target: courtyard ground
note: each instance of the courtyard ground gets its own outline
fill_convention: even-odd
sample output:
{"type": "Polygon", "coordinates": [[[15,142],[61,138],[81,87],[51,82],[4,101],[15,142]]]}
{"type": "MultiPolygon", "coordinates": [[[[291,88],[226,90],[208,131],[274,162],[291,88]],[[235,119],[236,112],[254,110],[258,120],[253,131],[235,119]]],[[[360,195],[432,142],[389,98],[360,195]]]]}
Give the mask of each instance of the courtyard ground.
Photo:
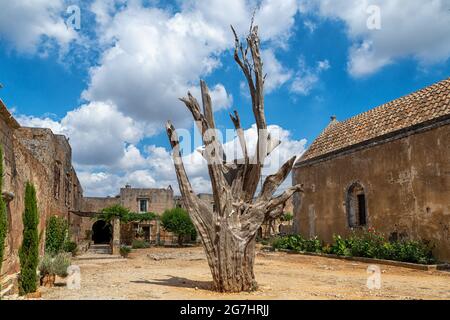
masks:
{"type": "Polygon", "coordinates": [[[378,290],[369,290],[366,286],[368,265],[364,263],[275,252],[258,251],[256,260],[255,271],[260,290],[251,293],[231,294],[222,294],[211,291],[211,275],[202,247],[193,248],[156,248],[133,250],[128,259],[85,259],[85,256],[73,262],[81,267],[82,285],[81,290],[68,290],[62,283],[51,289],[41,288],[42,299],[177,299],[323,299],[450,299],[450,272],[440,271],[422,271],[390,266],[380,266],[382,271],[382,288],[378,290]]]}

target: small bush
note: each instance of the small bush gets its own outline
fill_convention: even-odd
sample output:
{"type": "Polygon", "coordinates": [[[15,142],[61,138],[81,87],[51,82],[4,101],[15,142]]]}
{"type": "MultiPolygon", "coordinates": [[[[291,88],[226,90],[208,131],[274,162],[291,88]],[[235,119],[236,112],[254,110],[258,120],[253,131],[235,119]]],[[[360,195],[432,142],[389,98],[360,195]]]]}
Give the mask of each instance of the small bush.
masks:
{"type": "Polygon", "coordinates": [[[67,270],[68,268],[71,264],[71,254],[65,253],[59,253],[54,257],[53,264],[55,274],[61,277],[67,277],[67,270]]]}
{"type": "Polygon", "coordinates": [[[39,264],[39,269],[41,278],[47,275],[57,275],[61,277],[67,277],[67,270],[71,263],[71,255],[66,253],[60,253],[55,256],[53,256],[47,252],[42,258],[39,264]]]}
{"type": "Polygon", "coordinates": [[[47,222],[46,231],[45,248],[45,252],[50,254],[55,255],[63,251],[64,251],[64,246],[67,240],[68,236],[68,225],[67,221],[63,218],[55,216],[51,216],[47,222]]]}
{"type": "Polygon", "coordinates": [[[45,254],[41,259],[38,267],[40,274],[41,278],[47,275],[54,275],[55,273],[53,262],[53,257],[49,254],[45,254]]]}
{"type": "Polygon", "coordinates": [[[293,235],[289,236],[276,238],[272,240],[272,247],[275,249],[283,249],[296,251],[301,252],[305,252],[320,253],[322,250],[322,243],[317,237],[310,239],[305,239],[299,235],[293,235]]]}
{"type": "Polygon", "coordinates": [[[186,236],[190,236],[190,238],[195,240],[197,236],[196,230],[194,225],[188,214],[184,209],[180,208],[175,208],[170,210],[166,210],[161,217],[161,223],[165,230],[173,233],[178,236],[178,244],[182,245],[183,241],[186,236]]]}
{"type": "Polygon", "coordinates": [[[72,241],[66,241],[64,245],[64,251],[73,255],[71,256],[76,256],[78,249],[78,247],[76,243],[72,241]]]}
{"type": "Polygon", "coordinates": [[[347,238],[337,235],[333,236],[333,243],[322,247],[322,242],[317,238],[307,240],[299,235],[294,235],[272,239],[272,247],[275,249],[284,249],[302,252],[310,252],[332,254],[343,256],[365,257],[423,264],[431,264],[436,262],[432,254],[432,248],[427,242],[414,240],[404,241],[389,241],[381,234],[370,228],[369,230],[352,234],[347,238]]]}
{"type": "Polygon", "coordinates": [[[143,240],[139,240],[135,239],[132,243],[132,248],[135,249],[141,249],[148,248],[150,247],[150,243],[143,240]]]}
{"type": "Polygon", "coordinates": [[[25,190],[25,209],[23,215],[23,237],[22,244],[19,251],[20,266],[19,287],[19,291],[21,295],[35,292],[37,288],[37,271],[39,260],[39,235],[38,231],[39,217],[37,206],[36,191],[34,187],[31,183],[27,183],[25,190]]]}
{"type": "Polygon", "coordinates": [[[127,246],[121,246],[120,249],[120,255],[125,258],[129,257],[128,256],[131,252],[131,248],[127,246]]]}

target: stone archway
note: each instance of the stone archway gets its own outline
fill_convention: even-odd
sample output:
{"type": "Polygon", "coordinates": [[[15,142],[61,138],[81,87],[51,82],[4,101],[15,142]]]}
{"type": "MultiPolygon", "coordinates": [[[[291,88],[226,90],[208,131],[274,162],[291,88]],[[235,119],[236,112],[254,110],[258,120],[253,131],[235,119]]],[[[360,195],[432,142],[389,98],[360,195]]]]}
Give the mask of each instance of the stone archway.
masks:
{"type": "Polygon", "coordinates": [[[353,228],[358,227],[362,227],[366,226],[368,221],[367,212],[367,202],[365,190],[364,186],[359,182],[354,182],[347,190],[346,201],[346,205],[347,215],[349,227],[353,228]]]}
{"type": "Polygon", "coordinates": [[[96,244],[110,244],[110,243],[112,239],[112,233],[113,233],[111,224],[102,220],[98,220],[93,224],[92,229],[92,239],[95,245],[96,244]]]}

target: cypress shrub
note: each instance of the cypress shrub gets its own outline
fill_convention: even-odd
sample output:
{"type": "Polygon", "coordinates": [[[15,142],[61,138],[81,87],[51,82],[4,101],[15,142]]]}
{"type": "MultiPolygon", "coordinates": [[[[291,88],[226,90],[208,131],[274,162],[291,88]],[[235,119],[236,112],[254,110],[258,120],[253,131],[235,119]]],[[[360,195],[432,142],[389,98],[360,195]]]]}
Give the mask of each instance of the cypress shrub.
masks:
{"type": "Polygon", "coordinates": [[[25,208],[23,216],[23,241],[19,253],[21,272],[20,270],[19,286],[20,294],[23,295],[30,293],[35,292],[37,288],[37,269],[39,261],[39,240],[38,229],[39,219],[37,207],[36,191],[33,185],[29,181],[26,185],[25,196],[25,208]]]}
{"type": "Polygon", "coordinates": [[[48,221],[46,227],[45,248],[45,252],[51,255],[55,255],[59,253],[64,251],[64,247],[68,237],[68,225],[66,219],[55,216],[51,216],[48,221]]]}
{"type": "Polygon", "coordinates": [[[1,145],[0,147],[0,272],[1,272],[4,255],[5,242],[8,230],[8,226],[7,215],[6,205],[1,194],[1,193],[3,189],[3,149],[1,145]]]}

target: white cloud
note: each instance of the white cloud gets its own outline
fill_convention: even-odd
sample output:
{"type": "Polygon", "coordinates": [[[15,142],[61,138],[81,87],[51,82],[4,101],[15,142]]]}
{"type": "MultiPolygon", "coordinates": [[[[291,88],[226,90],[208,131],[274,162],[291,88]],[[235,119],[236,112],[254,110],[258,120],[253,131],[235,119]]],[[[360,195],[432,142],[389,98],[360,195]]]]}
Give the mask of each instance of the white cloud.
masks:
{"type": "Polygon", "coordinates": [[[317,25],[317,24],[310,20],[305,20],[304,23],[304,27],[309,30],[310,33],[314,33],[315,29],[316,31],[317,25]]]}
{"type": "Polygon", "coordinates": [[[278,88],[284,84],[291,79],[292,75],[292,71],[284,67],[277,59],[273,50],[271,49],[266,49],[261,52],[261,56],[264,64],[264,71],[266,72],[267,76],[265,83],[265,90],[269,93],[278,88]]]}
{"type": "Polygon", "coordinates": [[[77,164],[82,165],[114,165],[125,156],[124,145],[128,143],[133,144],[138,142],[144,137],[145,129],[144,125],[135,121],[131,118],[122,114],[113,104],[98,102],[95,102],[82,106],[70,112],[62,119],[61,123],[64,129],[63,132],[70,137],[71,144],[74,151],[74,159],[77,164]]]}
{"type": "Polygon", "coordinates": [[[302,4],[305,10],[329,19],[338,19],[344,22],[348,36],[353,43],[349,51],[348,69],[350,74],[357,77],[373,74],[382,68],[404,58],[411,57],[424,66],[445,61],[450,57],[450,15],[449,11],[450,5],[450,0],[434,0],[430,1],[410,0],[406,2],[402,0],[379,0],[375,2],[364,0],[333,0],[315,1],[305,0],[302,4]],[[367,26],[367,21],[370,15],[367,10],[369,6],[375,4],[381,8],[381,30],[370,30],[367,26]]]}
{"type": "Polygon", "coordinates": [[[303,57],[300,57],[299,62],[299,68],[291,85],[290,89],[293,93],[306,96],[316,87],[320,80],[320,76],[323,72],[328,70],[331,66],[328,60],[318,61],[314,68],[308,67],[303,57]]]}
{"type": "MultiPolygon", "coordinates": [[[[59,122],[46,118],[22,117],[22,123],[37,126],[51,126],[55,130],[70,137],[76,167],[87,195],[114,195],[126,182],[135,186],[166,187],[170,184],[177,189],[175,172],[169,151],[157,146],[141,147],[142,139],[160,132],[166,120],[172,120],[178,128],[189,127],[193,121],[185,107],[177,99],[190,91],[200,100],[199,78],[207,76],[222,65],[220,60],[222,53],[233,48],[234,42],[229,25],[233,24],[241,35],[247,34],[253,9],[259,2],[259,8],[254,23],[261,25],[260,32],[264,47],[265,68],[268,75],[266,84],[269,93],[292,79],[293,72],[282,65],[276,58],[275,50],[286,47],[294,24],[294,17],[298,9],[296,0],[279,1],[275,0],[253,1],[231,0],[226,2],[213,0],[206,5],[201,1],[184,1],[179,12],[141,5],[141,1],[105,0],[93,2],[90,8],[95,15],[97,48],[101,51],[97,64],[89,70],[88,86],[81,94],[86,103],[69,113],[59,122]]],[[[197,192],[210,192],[210,185],[206,164],[199,153],[193,152],[185,156],[187,171],[197,192]]],[[[233,98],[221,83],[209,83],[215,111],[229,108],[233,102],[233,98]]],[[[279,151],[282,157],[286,157],[286,153],[302,152],[303,142],[296,142],[287,136],[286,150],[281,146],[279,151]]],[[[251,144],[254,137],[252,128],[246,131],[251,144]]]]}
{"type": "Polygon", "coordinates": [[[58,134],[63,134],[64,129],[60,122],[59,122],[48,117],[41,118],[33,116],[19,115],[15,117],[17,120],[22,126],[27,127],[47,128],[51,129],[53,133],[58,134]]]}
{"type": "MultiPolygon", "coordinates": [[[[125,1],[95,1],[90,8],[95,13],[98,25],[97,32],[100,43],[105,49],[97,66],[91,68],[88,88],[83,92],[82,97],[89,101],[110,101],[115,104],[120,112],[161,130],[165,121],[171,119],[177,127],[189,125],[191,120],[190,115],[177,100],[189,90],[198,96],[198,79],[205,77],[221,65],[220,54],[234,45],[230,24],[234,25],[240,34],[247,34],[253,10],[258,4],[254,1],[232,0],[225,2],[217,0],[209,1],[207,5],[201,1],[184,1],[179,12],[175,13],[155,7],[144,7],[140,1],[129,1],[126,6],[119,6],[125,1]]],[[[280,1],[262,0],[255,18],[257,24],[261,25],[260,32],[262,40],[283,47],[290,36],[298,6],[295,0],[280,1]],[[275,14],[277,19],[272,19],[275,14]]],[[[273,50],[267,50],[268,91],[277,88],[289,79],[290,75],[276,59],[273,50]]],[[[221,83],[212,83],[212,95],[215,110],[225,109],[231,106],[232,98],[221,83]]]]}
{"type": "Polygon", "coordinates": [[[2,1],[0,12],[0,38],[19,52],[33,54],[37,52],[41,54],[45,54],[47,49],[52,46],[56,42],[64,51],[71,42],[77,38],[76,32],[72,29],[67,27],[64,20],[64,15],[68,5],[66,5],[64,0],[35,0],[31,1],[25,0],[15,0],[13,1],[2,1]]]}

